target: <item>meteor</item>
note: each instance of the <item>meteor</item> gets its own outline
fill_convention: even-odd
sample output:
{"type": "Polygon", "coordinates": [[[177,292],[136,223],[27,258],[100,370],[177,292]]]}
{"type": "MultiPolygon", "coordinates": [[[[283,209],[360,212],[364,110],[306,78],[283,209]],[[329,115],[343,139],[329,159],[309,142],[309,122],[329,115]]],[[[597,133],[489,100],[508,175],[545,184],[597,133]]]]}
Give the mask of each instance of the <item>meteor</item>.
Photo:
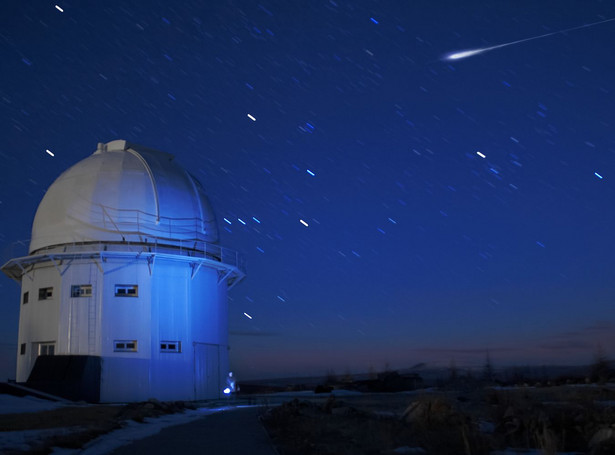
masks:
{"type": "Polygon", "coordinates": [[[570,28],[523,39],[483,48],[472,49],[454,52],[446,55],[442,60],[459,60],[477,55],[500,48],[522,43],[525,42],[564,33],[605,23],[615,21],[615,18],[611,18],[604,20],[570,28]]]}

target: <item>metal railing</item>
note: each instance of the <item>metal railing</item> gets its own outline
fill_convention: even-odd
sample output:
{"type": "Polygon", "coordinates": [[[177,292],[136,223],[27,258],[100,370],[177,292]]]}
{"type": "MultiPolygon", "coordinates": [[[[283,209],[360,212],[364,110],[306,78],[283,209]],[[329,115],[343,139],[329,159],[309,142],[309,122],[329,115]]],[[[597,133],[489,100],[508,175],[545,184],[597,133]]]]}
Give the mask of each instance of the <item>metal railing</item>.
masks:
{"type": "MultiPolygon", "coordinates": [[[[117,233],[117,240],[106,240],[75,242],[50,245],[32,252],[38,254],[54,251],[69,252],[117,250],[136,252],[171,253],[213,260],[245,270],[245,259],[238,252],[211,242],[212,237],[217,238],[217,227],[214,220],[204,220],[200,218],[173,218],[153,215],[139,210],[116,209],[100,205],[100,212],[94,214],[100,216],[100,220],[94,220],[92,230],[100,229],[107,233],[117,233]],[[207,232],[208,226],[213,226],[215,232],[207,232]]],[[[8,245],[2,252],[1,265],[13,258],[28,256],[30,240],[22,240],[8,245]]]]}
{"type": "Polygon", "coordinates": [[[107,206],[99,205],[101,209],[100,216],[100,224],[105,229],[127,235],[134,234],[150,235],[159,239],[169,239],[188,238],[204,240],[211,235],[207,230],[208,226],[213,226],[217,232],[215,219],[205,220],[197,217],[185,218],[174,218],[147,213],[140,210],[116,209],[107,206]]]}

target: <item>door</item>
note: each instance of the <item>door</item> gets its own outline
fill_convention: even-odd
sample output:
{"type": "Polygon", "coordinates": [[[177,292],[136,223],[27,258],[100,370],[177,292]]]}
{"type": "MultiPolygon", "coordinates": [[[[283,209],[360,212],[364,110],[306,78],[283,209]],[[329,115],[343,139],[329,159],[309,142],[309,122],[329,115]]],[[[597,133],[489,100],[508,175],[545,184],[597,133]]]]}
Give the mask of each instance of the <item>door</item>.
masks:
{"type": "Polygon", "coordinates": [[[201,343],[193,342],[194,350],[194,380],[195,400],[220,398],[221,394],[220,373],[220,345],[201,343]]]}

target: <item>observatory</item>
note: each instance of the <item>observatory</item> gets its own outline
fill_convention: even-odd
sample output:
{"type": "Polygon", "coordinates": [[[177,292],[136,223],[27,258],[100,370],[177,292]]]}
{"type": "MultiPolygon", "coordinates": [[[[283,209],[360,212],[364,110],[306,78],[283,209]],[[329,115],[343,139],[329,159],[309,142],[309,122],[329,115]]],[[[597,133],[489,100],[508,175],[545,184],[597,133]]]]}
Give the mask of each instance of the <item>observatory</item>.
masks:
{"type": "Polygon", "coordinates": [[[154,398],[161,400],[188,400],[218,398],[223,392],[228,369],[227,291],[244,278],[244,268],[238,253],[219,246],[216,219],[203,188],[198,180],[175,162],[172,155],[120,140],[98,145],[96,151],[61,174],[49,188],[39,206],[34,219],[28,255],[10,260],[1,267],[4,273],[21,284],[21,294],[17,362],[17,382],[67,397],[95,402],[139,401],[154,398]]]}

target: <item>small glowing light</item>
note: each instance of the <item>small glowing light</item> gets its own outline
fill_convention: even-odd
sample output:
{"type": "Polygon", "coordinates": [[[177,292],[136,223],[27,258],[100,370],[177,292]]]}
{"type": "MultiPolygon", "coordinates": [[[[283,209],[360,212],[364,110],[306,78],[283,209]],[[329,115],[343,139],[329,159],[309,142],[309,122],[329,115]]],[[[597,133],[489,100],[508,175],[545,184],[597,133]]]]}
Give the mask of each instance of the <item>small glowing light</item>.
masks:
{"type": "Polygon", "coordinates": [[[261,223],[260,220],[259,221],[256,217],[252,217],[253,220],[259,224],[261,223]]]}
{"type": "Polygon", "coordinates": [[[479,151],[476,152],[476,153],[479,157],[484,158],[486,158],[486,155],[485,155],[479,151]]]}
{"type": "Polygon", "coordinates": [[[53,152],[52,152],[48,149],[46,149],[46,153],[53,157],[55,156],[53,152]]]}
{"type": "Polygon", "coordinates": [[[231,221],[226,218],[223,218],[223,219],[227,224],[231,225],[232,223],[231,221]]]}
{"type": "Polygon", "coordinates": [[[278,295],[277,297],[280,301],[285,302],[285,299],[282,297],[278,295]]]}
{"type": "Polygon", "coordinates": [[[252,316],[251,316],[245,312],[243,314],[249,319],[253,319],[252,316]]]}
{"type": "Polygon", "coordinates": [[[247,117],[253,121],[256,121],[256,118],[251,114],[247,114],[247,117]]]}
{"type": "Polygon", "coordinates": [[[316,175],[310,170],[308,168],[306,171],[309,175],[314,176],[316,175]]]}
{"type": "Polygon", "coordinates": [[[309,226],[307,222],[306,222],[302,219],[298,220],[300,221],[300,223],[307,227],[309,226]]]}
{"type": "Polygon", "coordinates": [[[370,20],[375,24],[378,24],[379,23],[375,18],[371,17],[370,16],[370,20]]]}
{"type": "Polygon", "coordinates": [[[246,225],[246,221],[245,223],[242,219],[238,218],[238,220],[241,224],[246,225]]]}
{"type": "Polygon", "coordinates": [[[55,8],[60,12],[63,13],[64,11],[60,6],[56,5],[55,4],[55,8]]]}
{"type": "Polygon", "coordinates": [[[603,176],[600,174],[596,172],[593,174],[600,179],[603,179],[603,176]]]}
{"type": "Polygon", "coordinates": [[[389,217],[388,219],[391,223],[396,224],[398,223],[393,219],[389,217]]]}
{"type": "Polygon", "coordinates": [[[231,393],[231,389],[227,387],[227,389],[226,387],[223,391],[224,394],[229,395],[231,393]]]}

